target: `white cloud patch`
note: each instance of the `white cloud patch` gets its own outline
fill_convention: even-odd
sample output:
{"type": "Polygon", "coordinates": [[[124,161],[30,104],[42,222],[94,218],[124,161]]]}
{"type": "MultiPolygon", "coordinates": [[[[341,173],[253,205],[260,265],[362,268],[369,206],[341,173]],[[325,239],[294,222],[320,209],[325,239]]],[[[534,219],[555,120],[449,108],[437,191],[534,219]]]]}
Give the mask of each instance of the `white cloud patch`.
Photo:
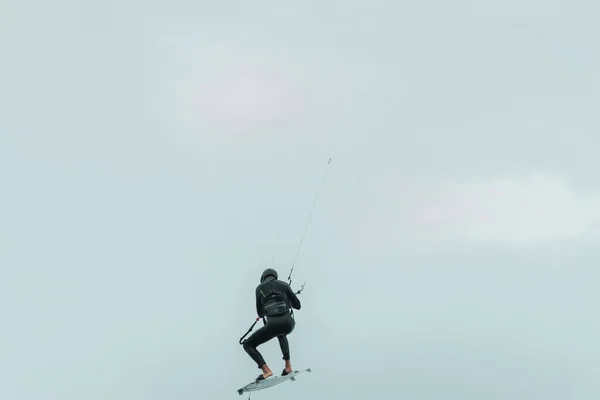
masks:
{"type": "Polygon", "coordinates": [[[523,244],[593,236],[597,224],[600,219],[600,193],[576,189],[561,178],[545,174],[531,174],[523,178],[506,178],[490,179],[482,182],[454,183],[439,189],[435,199],[423,202],[414,215],[414,220],[419,229],[447,238],[462,239],[477,243],[488,242],[500,242],[516,244],[523,244]]]}
{"type": "Polygon", "coordinates": [[[278,78],[271,74],[256,72],[246,72],[242,71],[227,77],[222,81],[199,88],[196,97],[197,110],[202,113],[205,118],[235,122],[266,122],[283,119],[292,115],[297,109],[298,101],[289,84],[282,78],[278,78]]]}
{"type": "Polygon", "coordinates": [[[234,126],[255,126],[285,121],[301,114],[305,105],[301,85],[295,77],[294,68],[273,59],[273,54],[256,52],[226,41],[214,43],[206,41],[201,31],[188,32],[184,29],[184,33],[176,31],[161,33],[155,55],[157,60],[156,81],[157,86],[158,112],[178,126],[185,120],[187,125],[214,131],[215,127],[234,126]]]}

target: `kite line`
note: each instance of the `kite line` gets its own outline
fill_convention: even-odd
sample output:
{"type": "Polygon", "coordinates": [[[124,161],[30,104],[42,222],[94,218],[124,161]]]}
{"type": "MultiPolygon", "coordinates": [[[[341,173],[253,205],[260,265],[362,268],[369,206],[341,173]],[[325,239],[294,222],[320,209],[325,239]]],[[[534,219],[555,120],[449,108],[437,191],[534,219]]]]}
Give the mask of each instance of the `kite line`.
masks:
{"type": "MultiPolygon", "coordinates": [[[[313,202],[312,208],[301,239],[298,247],[295,254],[290,272],[288,276],[288,284],[291,286],[292,281],[291,278],[297,259],[301,249],[302,245],[310,224],[322,187],[325,180],[326,175],[332,160],[333,159],[329,158],[327,165],[324,171],[318,188],[317,193],[313,202]]],[[[257,317],[254,322],[248,330],[239,340],[239,344],[243,345],[245,337],[251,332],[256,324],[261,318],[257,317]]],[[[300,294],[304,290],[305,282],[295,294],[300,294]]]]}
{"type": "MultiPolygon", "coordinates": [[[[291,287],[292,280],[291,277],[294,270],[297,259],[301,249],[302,245],[310,224],[322,187],[325,180],[326,175],[332,160],[333,159],[329,158],[327,165],[324,171],[318,188],[317,193],[314,199],[311,211],[298,247],[296,251],[295,256],[293,260],[292,266],[288,276],[288,283],[291,287]]],[[[296,294],[300,294],[304,288],[305,283],[304,283],[296,294]]]]}

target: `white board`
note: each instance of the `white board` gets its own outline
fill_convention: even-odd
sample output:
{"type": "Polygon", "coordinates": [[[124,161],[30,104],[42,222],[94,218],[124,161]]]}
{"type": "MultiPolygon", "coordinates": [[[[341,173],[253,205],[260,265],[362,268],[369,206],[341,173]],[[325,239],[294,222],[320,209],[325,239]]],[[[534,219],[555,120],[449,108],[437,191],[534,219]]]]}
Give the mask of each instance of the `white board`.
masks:
{"type": "Polygon", "coordinates": [[[310,368],[304,370],[294,371],[287,375],[283,376],[276,376],[274,375],[266,379],[250,383],[243,387],[238,390],[238,394],[241,395],[245,392],[249,392],[261,390],[278,385],[279,384],[289,380],[294,381],[296,376],[303,372],[311,372],[310,368]]]}

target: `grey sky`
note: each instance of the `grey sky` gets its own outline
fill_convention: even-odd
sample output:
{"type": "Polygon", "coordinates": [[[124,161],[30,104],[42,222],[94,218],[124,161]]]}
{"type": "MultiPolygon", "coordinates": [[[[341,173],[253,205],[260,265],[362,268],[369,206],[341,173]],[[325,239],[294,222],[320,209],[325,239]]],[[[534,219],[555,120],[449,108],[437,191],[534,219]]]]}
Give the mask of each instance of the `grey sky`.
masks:
{"type": "MultiPolygon", "coordinates": [[[[293,365],[314,370],[296,381],[252,395],[256,399],[499,399],[590,400],[600,398],[600,325],[597,321],[600,200],[598,149],[600,69],[598,3],[590,1],[437,1],[417,2],[267,1],[259,2],[145,1],[96,2],[0,0],[0,388],[0,398],[15,400],[183,400],[240,398],[234,391],[259,373],[237,342],[255,317],[253,293],[262,269],[271,265],[286,277],[328,157],[334,158],[295,273],[295,282],[308,281],[295,331],[290,337],[293,365]]],[[[260,347],[276,373],[283,367],[276,342],[260,347]]]]}

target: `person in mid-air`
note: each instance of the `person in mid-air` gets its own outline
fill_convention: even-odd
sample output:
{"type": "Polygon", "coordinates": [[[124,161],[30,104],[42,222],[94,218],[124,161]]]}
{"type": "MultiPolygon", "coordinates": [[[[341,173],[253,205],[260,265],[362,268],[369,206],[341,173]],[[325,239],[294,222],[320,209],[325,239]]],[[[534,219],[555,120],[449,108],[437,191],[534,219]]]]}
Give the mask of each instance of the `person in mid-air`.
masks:
{"type": "Polygon", "coordinates": [[[265,325],[258,330],[243,342],[244,349],[263,372],[257,377],[256,381],[265,379],[273,375],[273,373],[258,350],[256,348],[277,336],[285,364],[282,377],[293,371],[290,360],[289,344],[286,336],[295,329],[295,322],[292,309],[300,310],[301,304],[297,296],[286,282],[278,280],[278,273],[274,269],[268,268],[262,274],[260,282],[256,289],[256,308],[258,316],[265,321],[265,325]]]}

